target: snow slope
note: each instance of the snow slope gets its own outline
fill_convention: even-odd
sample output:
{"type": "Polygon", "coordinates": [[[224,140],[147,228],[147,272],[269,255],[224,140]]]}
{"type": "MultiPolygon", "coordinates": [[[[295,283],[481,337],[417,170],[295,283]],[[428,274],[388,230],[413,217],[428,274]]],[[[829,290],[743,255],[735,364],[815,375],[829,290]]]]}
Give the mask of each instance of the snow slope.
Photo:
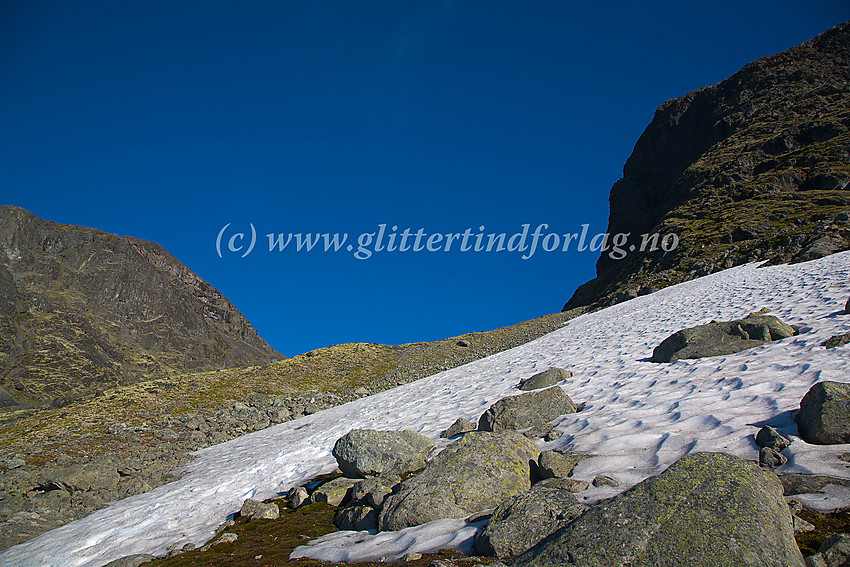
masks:
{"type": "MultiPolygon", "coordinates": [[[[572,320],[561,329],[522,346],[388,391],[202,450],[181,480],[115,503],[85,518],[0,553],[0,565],[43,567],[99,566],[122,556],[137,553],[163,554],[169,544],[204,543],[227,516],[237,511],[246,497],[266,499],[336,467],[330,452],[335,440],[353,428],[412,429],[433,438],[460,416],[474,421],[497,399],[515,393],[519,379],[556,365],[575,373],[563,386],[575,402],[587,404],[582,412],[564,417],[559,425],[567,434],[546,448],[561,447],[600,455],[580,462],[573,476],[588,481],[603,473],[620,481],[619,492],[664,468],[690,451],[727,451],[748,459],[758,459],[753,434],[766,423],[794,436],[797,432],[790,416],[812,384],[824,380],[850,382],[850,346],[827,350],[818,345],[832,335],[850,332],[850,316],[842,313],[850,291],[850,251],[807,263],[763,268],[742,266],[669,288],[572,320]],[[733,355],[665,364],[647,362],[654,347],[675,330],[707,322],[741,317],[765,306],[785,321],[804,327],[798,336],[733,355]]],[[[850,450],[850,445],[812,446],[795,437],[784,471],[818,473],[850,478],[850,466],[836,457],[850,450]]],[[[383,535],[387,555],[396,555],[429,538],[463,545],[460,523],[443,523],[396,537],[383,535]]],[[[850,490],[830,487],[828,498],[810,502],[824,508],[850,505],[850,490]]],[[[320,549],[336,548],[338,560],[357,556],[357,544],[333,541],[309,547],[320,549]]],[[[612,495],[615,489],[593,487],[579,495],[590,502],[612,495]]]]}

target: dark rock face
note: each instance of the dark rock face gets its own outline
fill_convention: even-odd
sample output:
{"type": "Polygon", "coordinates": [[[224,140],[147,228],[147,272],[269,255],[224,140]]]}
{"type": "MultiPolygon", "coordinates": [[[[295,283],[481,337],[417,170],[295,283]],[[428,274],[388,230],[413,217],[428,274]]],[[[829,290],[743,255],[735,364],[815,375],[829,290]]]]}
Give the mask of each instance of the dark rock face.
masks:
{"type": "Polygon", "coordinates": [[[832,336],[820,345],[826,348],[836,348],[850,343],[850,332],[845,334],[832,336]]]}
{"type": "Polygon", "coordinates": [[[516,430],[543,425],[562,415],[577,412],[577,407],[558,385],[545,390],[539,390],[501,399],[488,409],[479,419],[478,430],[485,431],[516,430]]]}
{"type": "Polygon", "coordinates": [[[410,430],[399,432],[355,429],[337,440],[332,451],[342,472],[351,477],[359,478],[382,475],[401,475],[422,469],[425,465],[428,457],[436,448],[434,441],[410,430]]]}
{"type": "Polygon", "coordinates": [[[531,463],[536,460],[539,450],[534,442],[515,432],[470,432],[451,444],[429,461],[424,470],[395,488],[394,493],[384,500],[379,522],[380,530],[397,530],[443,518],[460,518],[484,509],[493,508],[510,496],[531,487],[531,463]]]}
{"type": "Polygon", "coordinates": [[[609,501],[598,504],[512,562],[513,567],[560,565],[629,565],[633,567],[705,567],[721,565],[803,567],[805,563],[795,541],[791,513],[783,497],[782,485],[775,476],[737,457],[720,453],[696,453],[684,457],[660,475],[648,479],[609,501]]]}
{"type": "Polygon", "coordinates": [[[690,359],[731,354],[761,345],[767,342],[790,337],[799,334],[797,330],[774,316],[752,314],[744,319],[726,322],[715,322],[678,331],[666,339],[653,350],[652,362],[674,362],[680,359],[690,359]]]}
{"type": "Polygon", "coordinates": [[[807,393],[801,401],[801,409],[795,418],[801,438],[811,444],[837,444],[850,443],[850,384],[826,381],[815,384],[807,393]]]}
{"type": "Polygon", "coordinates": [[[564,308],[610,305],[670,285],[754,260],[769,260],[775,263],[809,260],[850,248],[850,225],[846,214],[850,201],[847,189],[850,142],[850,23],[844,23],[797,47],[753,62],[722,82],[661,104],[624,166],[623,177],[611,188],[608,234],[629,234],[624,250],[635,244],[637,251],[620,260],[611,258],[612,248],[602,253],[596,265],[596,278],[580,287],[564,308]],[[642,234],[678,234],[679,244],[670,251],[643,241],[642,234]]]}
{"type": "Polygon", "coordinates": [[[518,386],[519,390],[529,391],[551,387],[560,382],[567,379],[572,376],[572,372],[559,368],[552,368],[536,374],[526,379],[521,380],[518,386]]]}
{"type": "Polygon", "coordinates": [[[501,558],[513,557],[526,551],[543,539],[563,527],[586,510],[586,506],[582,505],[570,491],[553,488],[536,488],[517,493],[497,507],[487,525],[476,537],[474,543],[476,554],[501,558]]]}
{"type": "Polygon", "coordinates": [[[2,206],[0,210],[0,372],[6,388],[21,399],[48,401],[61,396],[67,397],[166,374],[174,370],[207,369],[265,363],[284,358],[261,339],[245,317],[219,292],[157,244],[130,237],[122,237],[93,229],[48,222],[18,207],[2,206]]]}

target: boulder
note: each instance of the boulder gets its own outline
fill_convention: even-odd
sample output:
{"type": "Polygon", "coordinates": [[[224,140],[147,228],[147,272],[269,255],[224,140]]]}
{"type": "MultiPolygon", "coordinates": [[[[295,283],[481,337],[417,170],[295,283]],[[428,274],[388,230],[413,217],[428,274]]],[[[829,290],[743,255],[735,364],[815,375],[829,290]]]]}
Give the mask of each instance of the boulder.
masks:
{"type": "Polygon", "coordinates": [[[276,503],[266,503],[247,498],[240,509],[240,516],[250,520],[265,519],[269,519],[273,520],[279,518],[280,512],[276,503]]]}
{"type": "Polygon", "coordinates": [[[691,359],[732,354],[776,340],[787,338],[798,334],[798,330],[771,315],[752,314],[743,319],[725,322],[713,321],[707,324],[680,330],[668,337],[654,349],[651,361],[656,363],[671,362],[681,359],[691,359]]]}
{"type": "Polygon", "coordinates": [[[821,347],[822,346],[828,349],[840,347],[850,343],[850,333],[844,333],[846,334],[837,335],[833,336],[821,343],[821,347]]]}
{"type": "Polygon", "coordinates": [[[329,504],[333,506],[338,506],[344,502],[349,495],[352,488],[358,480],[344,477],[338,477],[327,482],[316,488],[311,495],[309,502],[314,503],[320,502],[329,504]]]}
{"type": "Polygon", "coordinates": [[[795,418],[800,436],[806,442],[814,444],[837,444],[850,443],[850,384],[827,381],[817,383],[811,387],[801,402],[800,409],[795,418]]]}
{"type": "Polygon", "coordinates": [[[476,428],[475,424],[463,418],[458,418],[452,425],[441,434],[441,438],[449,438],[475,430],[476,428]]]}
{"type": "Polygon", "coordinates": [[[427,459],[437,446],[434,441],[415,432],[408,430],[400,432],[354,429],[336,441],[332,453],[336,459],[342,472],[348,476],[358,478],[381,475],[402,475],[424,468],[427,459]]]}
{"type": "Polygon", "coordinates": [[[485,431],[517,430],[542,425],[563,415],[577,412],[577,407],[558,385],[544,390],[539,390],[501,399],[488,409],[479,419],[478,430],[485,431]]]}
{"type": "Polygon", "coordinates": [[[301,486],[291,488],[285,497],[288,504],[292,509],[296,509],[303,505],[309,501],[309,494],[305,487],[301,486]]]}
{"type": "Polygon", "coordinates": [[[572,376],[572,372],[559,368],[551,368],[520,381],[518,388],[524,391],[529,391],[551,387],[572,376]]]}
{"type": "Polygon", "coordinates": [[[577,464],[582,460],[593,455],[570,451],[547,450],[542,452],[538,459],[539,474],[541,479],[554,478],[564,478],[569,477],[577,464]]]}
{"type": "Polygon", "coordinates": [[[538,487],[543,487],[560,489],[575,493],[581,492],[589,488],[589,484],[585,481],[578,480],[570,478],[548,478],[540,481],[533,486],[538,487]]]}
{"type": "Polygon", "coordinates": [[[335,515],[334,519],[334,523],[339,530],[358,531],[373,530],[377,528],[377,511],[373,508],[366,506],[355,506],[351,507],[339,509],[335,515]]]}
{"type": "Polygon", "coordinates": [[[814,567],[844,567],[850,560],[850,534],[844,533],[839,533],[831,536],[824,541],[819,548],[818,553],[807,558],[807,564],[814,567]]]}
{"type": "Polygon", "coordinates": [[[391,479],[384,477],[372,477],[360,481],[353,485],[351,492],[351,500],[354,505],[363,505],[378,509],[382,508],[384,499],[392,492],[392,487],[401,480],[397,477],[391,479]]]}
{"type": "Polygon", "coordinates": [[[763,448],[771,448],[779,453],[791,445],[791,439],[783,435],[776,429],[770,426],[763,426],[758,432],[755,437],[755,441],[758,447],[763,448]]]}
{"type": "Polygon", "coordinates": [[[530,490],[515,494],[499,505],[495,510],[486,527],[475,536],[474,547],[477,554],[502,558],[515,556],[529,549],[544,538],[561,528],[585,511],[586,506],[580,504],[573,494],[564,490],[534,487],[530,490]]]}
{"type": "Polygon", "coordinates": [[[760,449],[759,456],[759,465],[768,469],[775,469],[787,463],[788,459],[776,450],[770,447],[764,447],[760,449]]]}
{"type": "Polygon", "coordinates": [[[438,453],[419,474],[403,482],[384,500],[379,522],[380,530],[396,530],[444,518],[460,518],[481,510],[495,507],[507,498],[518,492],[529,489],[531,485],[531,466],[539,454],[539,450],[534,442],[515,432],[470,432],[438,453]]]}
{"type": "Polygon", "coordinates": [[[654,567],[765,566],[802,567],[806,564],[795,541],[790,510],[783,497],[782,486],[775,475],[737,457],[721,453],[694,453],[684,457],[658,476],[647,479],[611,500],[593,506],[578,518],[519,557],[512,563],[513,567],[560,565],[654,567]]]}

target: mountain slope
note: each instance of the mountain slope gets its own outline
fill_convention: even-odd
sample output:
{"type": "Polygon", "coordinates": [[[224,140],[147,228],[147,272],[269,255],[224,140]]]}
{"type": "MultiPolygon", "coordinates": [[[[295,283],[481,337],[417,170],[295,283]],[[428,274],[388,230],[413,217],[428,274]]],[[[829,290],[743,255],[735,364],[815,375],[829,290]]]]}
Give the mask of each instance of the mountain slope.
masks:
{"type": "Polygon", "coordinates": [[[630,243],[640,247],[642,233],[678,234],[680,241],[676,250],[631,255],[618,261],[603,253],[597,263],[597,277],[579,288],[563,309],[592,305],[606,305],[756,259],[784,262],[810,259],[850,248],[850,190],[850,22],[840,25],[795,48],[750,63],[727,80],[661,104],[624,166],[623,177],[611,189],[608,233],[630,233],[630,243]]]}
{"type": "MultiPolygon", "coordinates": [[[[245,317],[219,292],[157,244],[135,238],[118,236],[94,229],[48,222],[18,207],[4,206],[0,208],[0,385],[20,401],[63,401],[84,393],[190,369],[208,369],[266,363],[285,358],[261,339],[245,317]]],[[[4,395],[6,406],[16,402],[4,395]]]]}
{"type": "MultiPolygon", "coordinates": [[[[572,319],[566,326],[528,344],[384,392],[235,439],[201,451],[181,480],[115,503],[87,517],[0,553],[0,563],[13,567],[94,567],[132,553],[164,554],[167,549],[207,541],[227,516],[238,510],[245,498],[269,498],[337,467],[330,452],[335,440],[353,428],[412,429],[434,439],[459,416],[474,420],[497,399],[515,393],[518,380],[550,366],[569,368],[575,375],[562,386],[574,401],[586,404],[581,412],[563,416],[557,426],[565,435],[547,446],[599,455],[583,461],[572,475],[587,482],[602,473],[618,480],[620,488],[591,486],[579,496],[588,502],[607,497],[661,471],[684,454],[696,451],[725,451],[750,460],[758,458],[753,436],[765,422],[794,437],[783,472],[804,472],[850,478],[848,464],[837,457],[847,450],[839,446],[809,445],[797,437],[791,413],[814,382],[846,376],[850,361],[840,349],[825,349],[819,345],[829,336],[850,331],[847,317],[832,316],[850,294],[850,251],[810,262],[759,269],[750,264],[664,289],[654,294],[572,319]],[[648,362],[653,348],[673,331],[712,320],[730,320],[762,307],[770,308],[780,319],[803,327],[801,335],[731,355],[665,364],[648,362]]],[[[360,533],[349,540],[351,557],[384,552],[360,533]]],[[[386,534],[377,536],[393,546],[403,537],[409,547],[428,539],[421,531],[388,538],[386,534]]],[[[836,494],[845,507],[850,496],[846,491],[836,494]]],[[[335,543],[313,547],[332,553],[335,543]]],[[[818,496],[806,505],[818,506],[818,496]]]]}

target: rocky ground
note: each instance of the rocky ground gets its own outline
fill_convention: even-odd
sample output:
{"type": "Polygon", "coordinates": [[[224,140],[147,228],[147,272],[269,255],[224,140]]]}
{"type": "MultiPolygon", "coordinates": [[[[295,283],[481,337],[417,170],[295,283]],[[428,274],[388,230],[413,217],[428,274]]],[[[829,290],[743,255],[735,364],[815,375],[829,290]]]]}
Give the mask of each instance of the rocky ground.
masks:
{"type": "Polygon", "coordinates": [[[41,409],[16,410],[0,415],[4,425],[0,437],[0,548],[6,548],[93,512],[111,501],[138,494],[177,478],[172,470],[190,461],[192,451],[390,388],[523,344],[558,328],[578,312],[554,314],[491,331],[471,333],[450,339],[397,346],[355,343],[322,348],[272,364],[233,370],[181,374],[107,391],[41,409]]]}

